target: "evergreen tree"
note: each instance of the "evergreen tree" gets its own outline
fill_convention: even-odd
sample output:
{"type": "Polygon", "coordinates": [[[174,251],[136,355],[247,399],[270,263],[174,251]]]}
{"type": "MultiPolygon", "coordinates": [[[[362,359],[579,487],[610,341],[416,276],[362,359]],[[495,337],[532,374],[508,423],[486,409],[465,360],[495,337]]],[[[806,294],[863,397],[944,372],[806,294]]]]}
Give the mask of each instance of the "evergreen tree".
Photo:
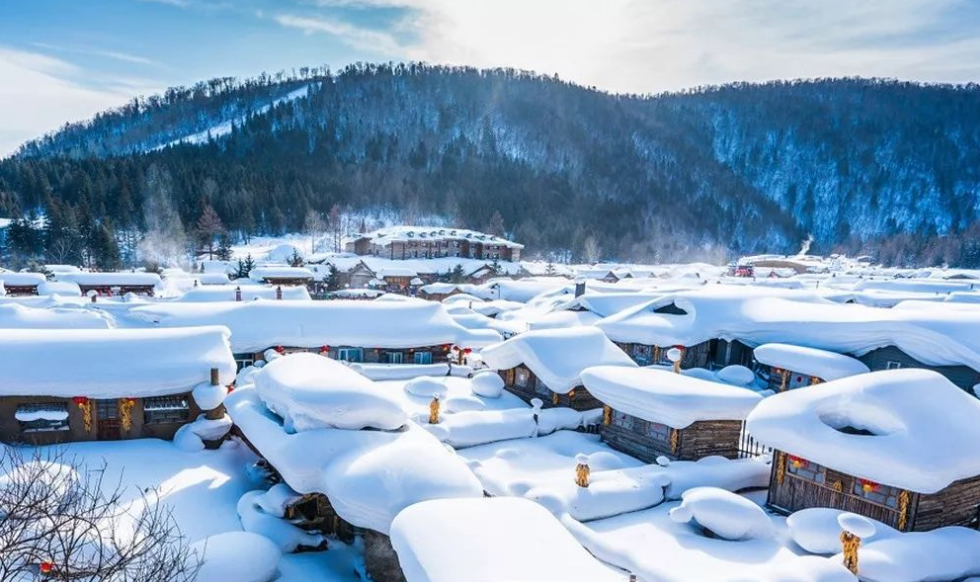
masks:
{"type": "Polygon", "coordinates": [[[297,249],[294,249],[293,252],[288,259],[287,262],[291,267],[304,267],[304,261],[303,257],[299,254],[297,249]]]}
{"type": "Polygon", "coordinates": [[[328,291],[334,291],[341,288],[340,274],[337,268],[332,264],[330,264],[328,274],[325,281],[326,285],[328,291]]]}
{"type": "Polygon", "coordinates": [[[255,268],[255,263],[249,252],[244,260],[240,259],[238,260],[237,269],[234,275],[234,279],[247,279],[250,275],[251,271],[255,268]]]}
{"type": "Polygon", "coordinates": [[[449,278],[449,282],[458,284],[466,282],[466,274],[464,268],[461,264],[457,264],[452,270],[449,278]]]}
{"type": "Polygon", "coordinates": [[[231,239],[227,233],[222,233],[219,238],[219,242],[216,254],[217,259],[221,261],[231,261],[233,253],[231,246],[231,239]]]}
{"type": "Polygon", "coordinates": [[[195,233],[198,244],[198,252],[202,254],[207,254],[209,260],[213,260],[218,247],[218,238],[225,233],[225,228],[220,218],[214,208],[210,204],[204,203],[201,214],[196,224],[195,233]]]}

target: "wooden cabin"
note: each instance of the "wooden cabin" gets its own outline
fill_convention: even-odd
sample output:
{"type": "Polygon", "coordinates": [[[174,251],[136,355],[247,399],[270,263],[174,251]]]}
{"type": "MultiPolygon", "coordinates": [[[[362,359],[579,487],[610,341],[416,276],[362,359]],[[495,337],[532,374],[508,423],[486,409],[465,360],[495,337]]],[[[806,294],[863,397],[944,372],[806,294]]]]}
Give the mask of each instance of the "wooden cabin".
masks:
{"type": "Polygon", "coordinates": [[[869,368],[859,360],[842,354],[813,348],[777,343],[759,345],[752,353],[758,365],[756,369],[758,375],[766,381],[768,388],[776,393],[869,372],[869,368]]]}
{"type": "Polygon", "coordinates": [[[154,273],[136,272],[79,272],[75,273],[65,273],[57,275],[57,281],[72,282],[77,284],[82,295],[88,295],[91,291],[101,296],[121,296],[130,293],[142,296],[152,297],[161,284],[160,276],[154,273]]]}
{"type": "Polygon", "coordinates": [[[24,273],[6,272],[0,271],[0,286],[8,297],[29,296],[34,296],[39,294],[39,286],[46,283],[46,277],[40,273],[24,273]]]}
{"type": "Polygon", "coordinates": [[[262,359],[267,350],[274,349],[282,353],[303,352],[319,353],[330,358],[355,363],[400,364],[430,364],[444,362],[453,346],[475,349],[501,341],[501,335],[496,331],[484,329],[468,329],[458,324],[440,303],[413,299],[388,301],[262,301],[220,302],[201,304],[172,302],[141,305],[130,310],[134,316],[170,328],[220,324],[231,330],[231,348],[240,369],[262,359]]]}
{"type": "Polygon", "coordinates": [[[767,398],[749,416],[746,427],[753,437],[775,449],[767,503],[773,509],[786,514],[813,507],[828,507],[856,513],[882,522],[901,531],[924,531],[951,525],[977,527],[980,510],[980,462],[973,450],[980,435],[980,403],[938,374],[927,370],[894,370],[865,374],[828,382],[815,389],[789,391],[767,398]]]}
{"type": "Polygon", "coordinates": [[[362,255],[368,255],[398,260],[455,257],[516,262],[520,260],[521,245],[493,235],[463,229],[415,227],[411,226],[393,226],[376,231],[360,234],[355,238],[345,242],[345,251],[362,255]]]}
{"type": "Polygon", "coordinates": [[[481,354],[485,363],[500,374],[504,381],[505,389],[528,402],[534,398],[541,399],[545,406],[563,406],[581,410],[589,410],[602,406],[583,385],[580,376],[581,372],[588,367],[605,365],[635,368],[634,363],[596,328],[585,327],[528,331],[511,338],[499,344],[484,349],[481,354]]]}
{"type": "Polygon", "coordinates": [[[941,366],[933,366],[925,364],[909,355],[896,346],[885,346],[856,357],[872,371],[914,368],[930,370],[940,374],[962,390],[972,393],[974,386],[980,382],[980,371],[965,365],[941,366]]]}
{"type": "Polygon", "coordinates": [[[615,342],[618,346],[638,364],[642,366],[657,365],[672,365],[666,353],[673,347],[681,349],[683,353],[681,364],[682,369],[700,368],[715,369],[731,365],[750,366],[752,361],[752,349],[738,340],[713,339],[690,346],[661,346],[630,342],[615,342]]]}
{"type": "Polygon", "coordinates": [[[314,273],[309,269],[302,267],[280,266],[255,267],[249,274],[250,279],[274,286],[307,286],[311,285],[315,277],[314,273]]]}
{"type": "Polygon", "coordinates": [[[330,397],[321,402],[311,395],[336,391],[375,392],[377,398],[385,398],[383,390],[374,386],[372,381],[335,362],[310,356],[294,356],[275,359],[254,376],[255,385],[240,386],[226,399],[227,410],[244,441],[274,470],[275,477],[303,496],[300,501],[287,510],[287,517],[301,517],[301,526],[336,535],[348,542],[359,536],[364,542],[364,566],[374,582],[405,582],[387,532],[396,515],[406,507],[433,498],[483,498],[483,487],[463,460],[425,430],[411,422],[393,396],[390,405],[404,416],[393,418],[390,411],[374,418],[366,408],[357,414],[357,429],[340,428],[334,423],[349,416],[330,397]],[[273,410],[259,394],[274,392],[279,400],[273,410]],[[290,430],[298,415],[308,430],[290,430]],[[321,422],[324,430],[313,430],[321,422]]]}
{"type": "Polygon", "coordinates": [[[114,329],[68,330],[6,330],[0,341],[0,442],[40,445],[80,441],[149,438],[171,439],[181,426],[196,419],[202,410],[191,394],[196,386],[207,383],[224,386],[234,382],[234,364],[228,345],[228,332],[224,328],[202,328],[175,330],[122,330],[114,329]]]}
{"type": "Polygon", "coordinates": [[[604,405],[601,438],[614,448],[651,464],[661,455],[673,460],[696,460],[709,456],[720,456],[733,459],[738,457],[743,422],[747,415],[761,400],[761,396],[748,389],[651,368],[628,368],[601,366],[585,370],[581,375],[585,385],[604,405]]]}

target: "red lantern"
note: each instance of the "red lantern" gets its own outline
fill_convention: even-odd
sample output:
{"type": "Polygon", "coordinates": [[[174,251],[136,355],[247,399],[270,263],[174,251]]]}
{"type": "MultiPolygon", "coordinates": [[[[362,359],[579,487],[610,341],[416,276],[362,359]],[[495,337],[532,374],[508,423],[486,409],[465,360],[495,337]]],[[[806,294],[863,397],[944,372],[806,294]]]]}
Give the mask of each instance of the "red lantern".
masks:
{"type": "Polygon", "coordinates": [[[472,349],[467,347],[463,350],[465,354],[469,354],[472,353],[472,349]]]}
{"type": "Polygon", "coordinates": [[[459,351],[459,347],[455,345],[453,345],[451,349],[452,349],[453,352],[455,352],[459,351]]]}
{"type": "Polygon", "coordinates": [[[82,406],[88,403],[89,402],[89,398],[87,397],[81,396],[77,396],[72,398],[72,402],[76,405],[78,406],[82,406]]]}
{"type": "Polygon", "coordinates": [[[281,355],[283,355],[285,350],[283,346],[276,346],[274,349],[275,351],[281,355]]]}
{"type": "Polygon", "coordinates": [[[788,460],[793,468],[796,469],[804,468],[808,466],[808,461],[800,457],[789,455],[788,460]]]}
{"type": "Polygon", "coordinates": [[[880,484],[866,479],[859,479],[859,483],[863,492],[866,494],[877,492],[880,488],[880,484]]]}
{"type": "Polygon", "coordinates": [[[128,405],[135,405],[136,401],[136,399],[132,397],[126,397],[125,400],[128,405]]]}
{"type": "Polygon", "coordinates": [[[451,347],[450,344],[446,344],[442,346],[442,348],[444,352],[448,352],[449,351],[451,347]]]}
{"type": "Polygon", "coordinates": [[[330,349],[331,348],[327,345],[323,345],[325,346],[321,346],[320,351],[321,354],[325,354],[329,353],[330,349]]]}
{"type": "Polygon", "coordinates": [[[44,560],[39,565],[39,569],[40,573],[45,575],[49,574],[53,572],[54,566],[53,562],[49,560],[44,560]]]}

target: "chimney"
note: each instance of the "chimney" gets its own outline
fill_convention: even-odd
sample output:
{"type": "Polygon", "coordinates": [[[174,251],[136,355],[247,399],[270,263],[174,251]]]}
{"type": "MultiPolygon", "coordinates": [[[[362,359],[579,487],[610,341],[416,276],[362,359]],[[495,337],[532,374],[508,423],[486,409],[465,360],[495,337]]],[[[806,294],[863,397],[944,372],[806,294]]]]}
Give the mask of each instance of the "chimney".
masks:
{"type": "Polygon", "coordinates": [[[238,286],[237,288],[236,286],[235,297],[235,301],[239,303],[242,299],[242,294],[240,286],[238,286]]]}
{"type": "Polygon", "coordinates": [[[219,376],[219,372],[218,368],[210,368],[210,384],[213,386],[218,386],[220,381],[219,376]]]}
{"type": "Polygon", "coordinates": [[[581,296],[585,293],[586,287],[586,279],[583,277],[577,277],[575,280],[575,297],[577,298],[581,296]]]}
{"type": "Polygon", "coordinates": [[[282,300],[283,298],[282,289],[281,285],[276,287],[276,299],[278,300],[282,300]]]}

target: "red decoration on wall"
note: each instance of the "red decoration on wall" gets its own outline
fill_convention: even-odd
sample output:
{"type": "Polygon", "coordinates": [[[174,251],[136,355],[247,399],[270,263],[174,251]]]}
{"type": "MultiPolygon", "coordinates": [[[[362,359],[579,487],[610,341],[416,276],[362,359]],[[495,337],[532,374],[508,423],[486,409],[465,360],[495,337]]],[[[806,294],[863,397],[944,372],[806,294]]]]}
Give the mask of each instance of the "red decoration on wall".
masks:
{"type": "Polygon", "coordinates": [[[863,492],[867,494],[877,492],[880,488],[880,484],[866,479],[859,479],[859,483],[863,492]]]}
{"type": "Polygon", "coordinates": [[[808,461],[798,456],[788,455],[788,460],[791,466],[795,469],[804,468],[808,466],[808,461]]]}
{"type": "Polygon", "coordinates": [[[76,405],[81,406],[88,403],[89,402],[89,398],[88,397],[80,396],[76,396],[72,398],[72,402],[76,405]]]}

